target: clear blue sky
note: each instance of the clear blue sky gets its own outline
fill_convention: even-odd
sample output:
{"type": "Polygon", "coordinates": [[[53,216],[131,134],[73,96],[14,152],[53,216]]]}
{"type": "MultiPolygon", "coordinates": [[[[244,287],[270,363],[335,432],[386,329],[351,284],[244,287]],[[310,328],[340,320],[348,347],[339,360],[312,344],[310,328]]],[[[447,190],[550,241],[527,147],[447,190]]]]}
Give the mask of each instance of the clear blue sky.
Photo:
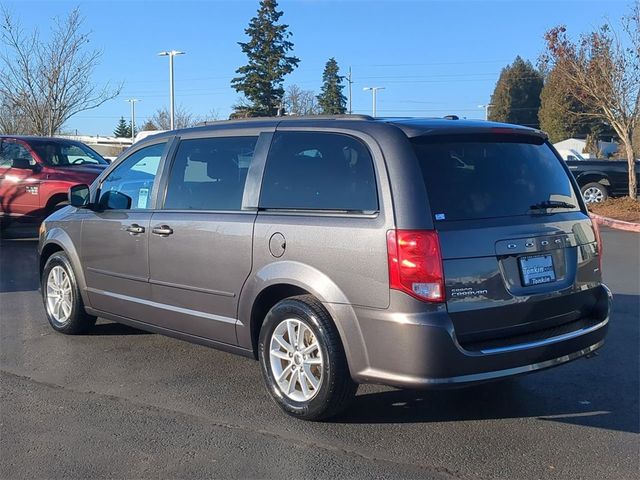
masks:
{"type": "MultiPolygon", "coordinates": [[[[605,16],[617,21],[628,9],[630,2],[623,0],[579,1],[465,1],[281,0],[282,21],[289,24],[300,65],[285,81],[285,86],[294,83],[306,89],[319,90],[323,66],[329,57],[335,56],[344,74],[350,64],[353,71],[353,108],[356,113],[371,113],[371,94],[362,90],[364,86],[385,86],[378,98],[378,114],[382,116],[441,116],[449,113],[479,119],[485,114],[477,105],[487,103],[501,69],[518,55],[535,62],[543,47],[544,30],[560,23],[565,23],[573,34],[598,26],[605,16]]],[[[258,0],[209,1],[40,1],[2,1],[30,28],[38,25],[45,36],[53,17],[63,15],[79,4],[94,46],[103,50],[103,58],[93,80],[125,83],[121,96],[96,109],[79,113],[68,122],[65,129],[85,134],[111,134],[120,116],[129,117],[127,98],[135,97],[141,100],[137,105],[137,121],[139,125],[159,108],[168,104],[168,59],[156,55],[161,50],[186,50],[187,55],[176,58],[176,102],[198,116],[215,109],[226,119],[239,96],[228,84],[236,69],[246,61],[236,42],[245,40],[244,29],[257,10],[258,0]]]]}

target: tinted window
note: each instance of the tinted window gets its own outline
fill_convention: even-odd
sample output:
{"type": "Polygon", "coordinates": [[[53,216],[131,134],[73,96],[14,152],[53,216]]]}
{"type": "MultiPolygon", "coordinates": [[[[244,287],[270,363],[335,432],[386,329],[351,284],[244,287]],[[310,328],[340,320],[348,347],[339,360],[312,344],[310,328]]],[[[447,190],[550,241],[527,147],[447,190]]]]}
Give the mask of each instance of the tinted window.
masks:
{"type": "Polygon", "coordinates": [[[0,143],[0,167],[10,168],[14,159],[28,159],[31,166],[36,165],[36,163],[29,151],[21,144],[14,142],[8,142],[4,141],[0,143]]]}
{"type": "MultiPolygon", "coordinates": [[[[530,206],[545,201],[560,201],[578,205],[570,180],[560,161],[543,141],[534,137],[507,135],[460,135],[443,137],[419,137],[412,140],[422,172],[435,221],[489,218],[532,214],[530,206]]],[[[579,209],[558,209],[553,212],[579,209]]]]}
{"type": "Polygon", "coordinates": [[[203,210],[240,210],[249,165],[253,157],[257,137],[225,137],[203,139],[185,140],[180,143],[170,174],[164,207],[166,209],[203,210]]]}
{"type": "Polygon", "coordinates": [[[133,153],[114,169],[101,184],[99,205],[103,208],[108,209],[116,208],[121,209],[145,209],[150,208],[151,194],[155,178],[166,143],[160,143],[143,148],[133,153]]]}
{"type": "Polygon", "coordinates": [[[83,144],[60,140],[31,140],[30,144],[33,149],[44,162],[52,166],[69,166],[87,164],[108,164],[99,154],[83,144]]]}
{"type": "Polygon", "coordinates": [[[372,159],[367,147],[360,141],[347,135],[317,132],[281,132],[275,134],[267,161],[262,187],[260,206],[264,208],[328,210],[360,211],[376,211],[378,206],[376,185],[372,159]]]}

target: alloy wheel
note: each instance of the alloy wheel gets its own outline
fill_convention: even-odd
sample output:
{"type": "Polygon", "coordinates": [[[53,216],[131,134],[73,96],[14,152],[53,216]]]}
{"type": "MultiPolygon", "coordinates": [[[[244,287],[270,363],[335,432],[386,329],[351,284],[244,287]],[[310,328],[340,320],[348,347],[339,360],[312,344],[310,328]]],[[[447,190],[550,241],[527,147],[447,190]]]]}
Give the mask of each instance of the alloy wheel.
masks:
{"type": "Polygon", "coordinates": [[[70,278],[63,267],[56,265],[51,269],[47,278],[46,291],[46,299],[47,309],[51,317],[56,323],[63,324],[69,320],[72,310],[72,290],[70,278]]]}
{"type": "Polygon", "coordinates": [[[604,196],[603,192],[599,189],[595,187],[590,187],[585,189],[583,193],[583,198],[586,203],[599,203],[604,200],[604,196]]]}
{"type": "Polygon", "coordinates": [[[275,380],[283,394],[292,400],[300,402],[310,401],[319,391],[323,378],[323,357],[317,337],[307,325],[298,319],[286,319],[279,323],[272,333],[269,348],[270,366],[275,380]]]}

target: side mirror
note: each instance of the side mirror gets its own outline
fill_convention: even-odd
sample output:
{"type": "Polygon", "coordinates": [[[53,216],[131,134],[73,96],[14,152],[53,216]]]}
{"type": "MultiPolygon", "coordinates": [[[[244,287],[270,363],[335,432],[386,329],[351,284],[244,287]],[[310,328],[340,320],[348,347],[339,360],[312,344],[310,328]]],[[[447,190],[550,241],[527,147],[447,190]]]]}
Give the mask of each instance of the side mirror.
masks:
{"type": "Polygon", "coordinates": [[[12,162],[11,168],[13,168],[27,170],[32,170],[34,169],[34,165],[32,165],[30,159],[24,158],[16,158],[12,160],[12,162]]]}
{"type": "Polygon", "coordinates": [[[90,201],[90,193],[89,186],[85,184],[80,184],[72,186],[69,190],[68,197],[69,203],[73,206],[77,208],[81,208],[89,206],[90,201]]]}
{"type": "Polygon", "coordinates": [[[127,195],[117,191],[107,191],[102,194],[98,203],[98,210],[130,210],[132,202],[132,198],[127,195]]]}

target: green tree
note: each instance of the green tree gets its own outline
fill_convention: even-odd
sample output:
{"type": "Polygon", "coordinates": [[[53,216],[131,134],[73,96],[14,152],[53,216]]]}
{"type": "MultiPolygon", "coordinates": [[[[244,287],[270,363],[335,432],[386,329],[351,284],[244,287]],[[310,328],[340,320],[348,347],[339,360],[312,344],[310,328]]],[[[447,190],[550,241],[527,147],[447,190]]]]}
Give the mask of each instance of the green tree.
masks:
{"type": "Polygon", "coordinates": [[[541,103],[540,96],[543,86],[543,76],[531,63],[518,56],[512,64],[504,68],[501,73],[491,98],[491,106],[489,113],[489,120],[524,125],[539,128],[538,111],[541,103]]]}
{"type": "Polygon", "coordinates": [[[556,70],[552,69],[547,76],[540,96],[541,102],[540,109],[538,113],[540,128],[548,134],[551,142],[555,143],[567,139],[588,134],[591,129],[587,118],[578,114],[584,111],[584,107],[568,90],[566,83],[562,81],[556,70]]]}
{"type": "Polygon", "coordinates": [[[590,135],[599,138],[606,136],[615,136],[615,131],[605,122],[587,114],[587,108],[570,89],[569,85],[562,80],[561,73],[554,66],[546,76],[541,94],[541,104],[538,116],[540,123],[540,128],[548,134],[551,142],[555,143],[570,138],[584,138],[590,135]]]}
{"type": "Polygon", "coordinates": [[[127,127],[129,135],[129,137],[134,136],[138,133],[139,129],[138,131],[137,125],[134,129],[133,127],[133,134],[132,131],[132,123],[133,122],[129,121],[127,127]]]}
{"type": "Polygon", "coordinates": [[[321,92],[317,97],[322,113],[327,114],[344,114],[346,111],[346,97],[342,92],[344,88],[343,81],[343,77],[339,75],[339,69],[337,61],[332,57],[326,63],[323,74],[323,84],[321,88],[321,92]]]}
{"type": "Polygon", "coordinates": [[[121,117],[118,122],[116,129],[114,131],[114,136],[116,137],[120,137],[124,138],[132,136],[131,135],[131,131],[129,126],[124,118],[125,117],[121,117]]]}
{"type": "Polygon", "coordinates": [[[293,43],[288,40],[291,36],[287,24],[277,24],[284,12],[277,10],[277,0],[262,0],[256,16],[252,18],[245,32],[249,37],[249,42],[238,42],[243,52],[247,57],[248,63],[235,71],[239,75],[231,80],[231,86],[238,92],[242,93],[246,100],[235,106],[234,116],[275,116],[281,106],[284,94],[283,82],[285,76],[293,71],[299,62],[298,58],[289,54],[293,49],[293,43]]]}

